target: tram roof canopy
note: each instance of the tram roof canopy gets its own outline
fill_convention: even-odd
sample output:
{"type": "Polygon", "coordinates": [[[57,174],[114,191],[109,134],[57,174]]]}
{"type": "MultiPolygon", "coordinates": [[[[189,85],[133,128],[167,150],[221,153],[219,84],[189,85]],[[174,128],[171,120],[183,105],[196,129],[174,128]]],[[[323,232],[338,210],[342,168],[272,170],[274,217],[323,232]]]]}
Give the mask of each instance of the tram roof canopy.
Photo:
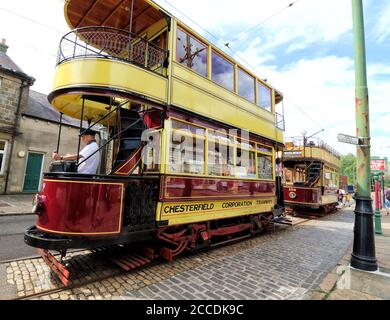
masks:
{"type": "Polygon", "coordinates": [[[90,26],[106,26],[126,30],[130,30],[131,9],[133,4],[134,8],[133,15],[132,14],[133,22],[131,28],[132,32],[138,34],[154,23],[162,19],[165,15],[160,10],[153,2],[146,0],[67,0],[65,6],[65,16],[68,24],[72,29],[90,26]]]}

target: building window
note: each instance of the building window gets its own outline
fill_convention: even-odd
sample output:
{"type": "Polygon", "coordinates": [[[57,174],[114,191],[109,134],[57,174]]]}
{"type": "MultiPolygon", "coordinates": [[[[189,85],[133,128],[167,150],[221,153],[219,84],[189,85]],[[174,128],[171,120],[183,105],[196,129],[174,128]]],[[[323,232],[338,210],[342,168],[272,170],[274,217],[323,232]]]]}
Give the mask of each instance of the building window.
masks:
{"type": "Polygon", "coordinates": [[[254,77],[253,77],[246,72],[239,68],[238,69],[238,94],[242,97],[248,100],[253,103],[255,103],[255,81],[254,77]]]}
{"type": "Polygon", "coordinates": [[[0,174],[4,174],[4,170],[5,166],[7,151],[7,141],[1,140],[0,141],[0,174]]]}
{"type": "Polygon", "coordinates": [[[202,43],[194,37],[183,31],[182,29],[178,28],[177,31],[177,41],[176,60],[180,63],[186,66],[196,72],[205,77],[207,76],[207,46],[202,43]]]}
{"type": "Polygon", "coordinates": [[[212,80],[218,84],[229,90],[233,92],[234,90],[234,64],[229,61],[214,51],[212,51],[212,80]]]}
{"type": "Polygon", "coordinates": [[[272,110],[272,104],[271,93],[271,89],[264,85],[258,82],[258,106],[266,110],[271,112],[272,110]]]}

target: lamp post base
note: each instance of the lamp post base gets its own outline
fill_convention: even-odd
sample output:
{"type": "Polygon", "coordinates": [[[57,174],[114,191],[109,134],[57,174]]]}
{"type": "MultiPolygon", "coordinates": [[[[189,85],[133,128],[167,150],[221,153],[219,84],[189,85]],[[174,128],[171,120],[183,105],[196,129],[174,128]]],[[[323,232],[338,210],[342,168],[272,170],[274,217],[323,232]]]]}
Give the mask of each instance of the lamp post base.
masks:
{"type": "Polygon", "coordinates": [[[375,251],[374,221],[373,217],[374,215],[371,198],[363,197],[355,197],[356,202],[354,236],[354,241],[353,252],[351,262],[351,266],[357,269],[368,271],[378,271],[378,266],[375,251]]]}
{"type": "Polygon", "coordinates": [[[382,227],[381,224],[381,220],[382,216],[380,210],[378,209],[376,209],[375,214],[375,233],[378,235],[383,235],[382,227]]]}

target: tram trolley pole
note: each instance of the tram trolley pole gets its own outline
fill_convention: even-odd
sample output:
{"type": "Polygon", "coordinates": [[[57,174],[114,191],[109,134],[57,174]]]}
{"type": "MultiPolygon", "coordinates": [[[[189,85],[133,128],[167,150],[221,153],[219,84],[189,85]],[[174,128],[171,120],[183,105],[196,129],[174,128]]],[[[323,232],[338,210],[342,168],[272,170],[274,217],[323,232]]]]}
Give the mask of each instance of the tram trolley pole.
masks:
{"type": "Polygon", "coordinates": [[[357,148],[357,194],[355,198],[356,202],[353,251],[351,261],[351,266],[357,269],[374,272],[378,270],[378,267],[375,250],[375,243],[373,211],[371,195],[371,186],[370,175],[371,171],[370,164],[370,155],[371,151],[370,140],[369,107],[369,99],[367,81],[366,60],[363,11],[362,0],[352,0],[354,42],[355,52],[356,101],[356,116],[357,136],[362,137],[362,141],[357,148]]]}

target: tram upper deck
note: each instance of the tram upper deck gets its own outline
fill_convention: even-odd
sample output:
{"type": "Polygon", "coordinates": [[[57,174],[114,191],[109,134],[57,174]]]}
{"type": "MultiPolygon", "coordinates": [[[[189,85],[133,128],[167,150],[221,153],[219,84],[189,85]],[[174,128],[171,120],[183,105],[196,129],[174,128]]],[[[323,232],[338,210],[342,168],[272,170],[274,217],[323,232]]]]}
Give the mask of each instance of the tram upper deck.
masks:
{"type": "Polygon", "coordinates": [[[283,144],[284,118],[279,111],[283,106],[283,96],[267,83],[249,71],[152,1],[144,0],[68,0],[65,5],[65,17],[72,31],[62,38],[60,45],[53,91],[49,96],[50,101],[58,111],[79,119],[83,115],[81,106],[84,102],[83,119],[89,121],[96,121],[103,116],[110,107],[127,100],[131,101],[128,108],[133,104],[163,109],[171,106],[189,112],[238,128],[247,129],[252,133],[283,144]]]}
{"type": "Polygon", "coordinates": [[[285,149],[283,153],[283,162],[292,161],[312,161],[314,160],[323,162],[333,167],[340,168],[340,154],[335,150],[323,141],[319,139],[313,138],[309,139],[301,138],[287,138],[285,144],[285,149]]]}

